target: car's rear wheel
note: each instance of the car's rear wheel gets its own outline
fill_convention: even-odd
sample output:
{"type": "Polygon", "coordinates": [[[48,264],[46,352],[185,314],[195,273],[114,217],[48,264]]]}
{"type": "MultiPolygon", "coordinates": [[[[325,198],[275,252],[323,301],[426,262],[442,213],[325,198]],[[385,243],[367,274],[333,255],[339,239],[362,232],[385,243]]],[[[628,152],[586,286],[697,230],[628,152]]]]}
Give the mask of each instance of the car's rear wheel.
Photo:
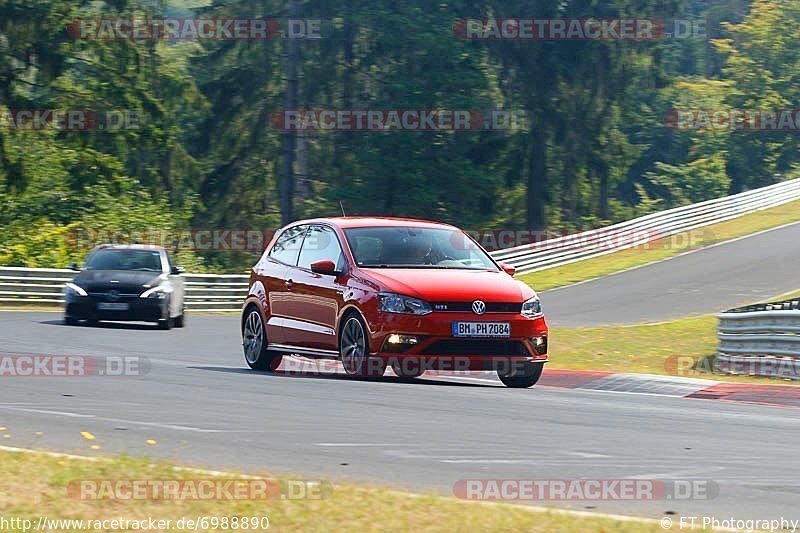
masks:
{"type": "Polygon", "coordinates": [[[251,369],[262,371],[273,371],[279,367],[282,360],[282,355],[273,351],[267,349],[267,339],[263,319],[258,309],[254,307],[250,307],[245,316],[242,332],[243,338],[243,348],[246,362],[251,369]]]}
{"type": "Polygon", "coordinates": [[[537,383],[541,376],[544,365],[543,363],[533,363],[527,362],[520,365],[515,364],[511,370],[498,370],[498,376],[503,384],[510,388],[527,388],[531,387],[537,383]]]}
{"type": "Polygon", "coordinates": [[[76,318],[69,316],[64,316],[64,323],[67,325],[76,325],[80,322],[76,318]]]}
{"type": "Polygon", "coordinates": [[[158,328],[162,330],[170,330],[172,327],[173,323],[173,319],[171,318],[167,318],[165,319],[159,319],[157,323],[158,324],[158,328]]]}
{"type": "Polygon", "coordinates": [[[181,328],[185,327],[186,323],[186,316],[185,309],[184,311],[174,319],[174,326],[177,328],[181,328]]]}
{"type": "Polygon", "coordinates": [[[341,330],[339,348],[342,364],[347,375],[359,377],[381,377],[386,369],[386,362],[379,358],[370,358],[369,353],[366,329],[361,319],[355,314],[351,314],[346,318],[341,330]]]}

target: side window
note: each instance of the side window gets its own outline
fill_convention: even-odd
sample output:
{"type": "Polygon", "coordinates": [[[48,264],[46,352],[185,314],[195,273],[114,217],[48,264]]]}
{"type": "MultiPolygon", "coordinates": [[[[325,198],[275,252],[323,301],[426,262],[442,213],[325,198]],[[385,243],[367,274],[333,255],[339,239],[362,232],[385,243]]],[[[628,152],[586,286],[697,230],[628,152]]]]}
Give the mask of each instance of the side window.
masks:
{"type": "Polygon", "coordinates": [[[296,265],[304,235],[308,227],[305,225],[290,228],[284,231],[278,239],[269,254],[270,257],[280,262],[290,265],[296,265]]]}
{"type": "Polygon", "coordinates": [[[312,263],[321,260],[327,259],[333,261],[339,271],[344,268],[344,257],[335,232],[329,228],[322,226],[312,226],[309,231],[303,243],[298,263],[299,267],[309,269],[312,263]]]}
{"type": "Polygon", "coordinates": [[[167,259],[167,272],[171,273],[172,269],[175,265],[175,264],[171,255],[169,252],[165,252],[165,255],[167,259]]]}

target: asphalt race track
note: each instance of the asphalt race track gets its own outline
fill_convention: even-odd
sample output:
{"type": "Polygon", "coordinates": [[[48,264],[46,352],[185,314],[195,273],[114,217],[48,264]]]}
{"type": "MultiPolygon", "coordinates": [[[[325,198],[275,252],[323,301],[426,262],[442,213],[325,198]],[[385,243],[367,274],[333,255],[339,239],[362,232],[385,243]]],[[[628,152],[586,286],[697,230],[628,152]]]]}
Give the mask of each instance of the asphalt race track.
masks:
{"type": "MultiPolygon", "coordinates": [[[[609,479],[710,480],[719,486],[719,495],[711,499],[556,503],[579,509],[655,517],[665,513],[747,519],[796,518],[800,464],[794,457],[800,420],[800,409],[628,393],[536,387],[529,390],[508,390],[490,376],[425,378],[405,383],[391,376],[377,381],[308,374],[261,374],[246,369],[241,353],[238,316],[189,316],[188,328],[162,331],[148,325],[64,326],[58,312],[0,312],[0,354],[115,356],[141,357],[147,372],[137,376],[45,377],[0,377],[0,424],[8,435],[0,444],[12,447],[49,449],[88,455],[124,453],[165,458],[187,465],[366,481],[419,491],[433,490],[449,494],[460,479],[609,479]],[[91,443],[80,435],[84,430],[97,436],[91,443]]],[[[797,261],[800,256],[800,223],[564,289],[546,291],[542,297],[551,322],[559,326],[634,323],[716,311],[798,288],[797,261]]]]}
{"type": "MultiPolygon", "coordinates": [[[[452,493],[453,484],[462,479],[654,479],[711,480],[720,486],[720,495],[710,500],[591,502],[591,510],[656,517],[669,510],[682,515],[752,518],[796,517],[800,463],[794,457],[800,409],[647,395],[545,388],[512,391],[489,379],[440,378],[401,382],[394,377],[372,382],[345,378],[259,374],[244,369],[236,316],[192,316],[186,329],[163,331],[144,325],[64,326],[56,312],[1,312],[0,317],[0,354],[125,355],[147,358],[150,370],[142,376],[44,377],[3,377],[0,389],[0,426],[6,426],[4,446],[49,449],[89,455],[123,452],[170,459],[185,464],[366,481],[404,488],[452,493]],[[97,436],[91,443],[80,435],[84,430],[97,436]]],[[[560,504],[583,510],[585,503],[560,504]]]]}
{"type": "Polygon", "coordinates": [[[717,313],[740,305],[763,300],[800,288],[800,222],[791,225],[675,257],[671,259],[571,286],[543,292],[541,298],[550,324],[562,327],[632,324],[667,320],[697,314],[717,313]]]}

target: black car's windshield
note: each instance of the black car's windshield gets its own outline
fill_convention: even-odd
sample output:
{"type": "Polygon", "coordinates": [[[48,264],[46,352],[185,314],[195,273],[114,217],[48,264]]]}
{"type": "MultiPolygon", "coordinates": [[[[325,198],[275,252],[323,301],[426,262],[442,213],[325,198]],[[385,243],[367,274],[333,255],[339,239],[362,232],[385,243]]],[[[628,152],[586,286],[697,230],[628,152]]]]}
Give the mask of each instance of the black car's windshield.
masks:
{"type": "Polygon", "coordinates": [[[84,267],[88,270],[132,270],[162,272],[161,253],[156,250],[98,250],[90,255],[84,267]]]}
{"type": "Polygon", "coordinates": [[[378,268],[442,268],[453,269],[498,270],[490,257],[465,234],[459,230],[443,228],[403,227],[364,227],[344,229],[345,234],[358,266],[378,268]]]}

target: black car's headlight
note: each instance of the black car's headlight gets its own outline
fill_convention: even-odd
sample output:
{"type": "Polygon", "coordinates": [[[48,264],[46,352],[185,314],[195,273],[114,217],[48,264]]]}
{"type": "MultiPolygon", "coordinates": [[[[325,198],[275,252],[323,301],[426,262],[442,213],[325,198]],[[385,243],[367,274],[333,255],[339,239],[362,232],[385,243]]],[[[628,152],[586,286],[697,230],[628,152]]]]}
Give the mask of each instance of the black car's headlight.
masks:
{"type": "Polygon", "coordinates": [[[422,315],[426,315],[432,312],[432,308],[430,304],[420,299],[393,293],[380,293],[380,310],[384,312],[405,314],[422,315]]]}
{"type": "Polygon", "coordinates": [[[87,296],[87,292],[83,288],[76,284],[72,282],[65,283],[64,291],[65,295],[70,296],[87,296]]]}
{"type": "Polygon", "coordinates": [[[148,298],[163,299],[167,297],[173,290],[171,285],[166,283],[162,283],[154,287],[149,289],[143,292],[140,296],[140,298],[148,298]]]}
{"type": "Polygon", "coordinates": [[[542,310],[542,306],[540,300],[538,296],[534,296],[534,297],[530,299],[523,303],[522,308],[521,315],[531,318],[535,318],[540,316],[543,314],[542,310]]]}

